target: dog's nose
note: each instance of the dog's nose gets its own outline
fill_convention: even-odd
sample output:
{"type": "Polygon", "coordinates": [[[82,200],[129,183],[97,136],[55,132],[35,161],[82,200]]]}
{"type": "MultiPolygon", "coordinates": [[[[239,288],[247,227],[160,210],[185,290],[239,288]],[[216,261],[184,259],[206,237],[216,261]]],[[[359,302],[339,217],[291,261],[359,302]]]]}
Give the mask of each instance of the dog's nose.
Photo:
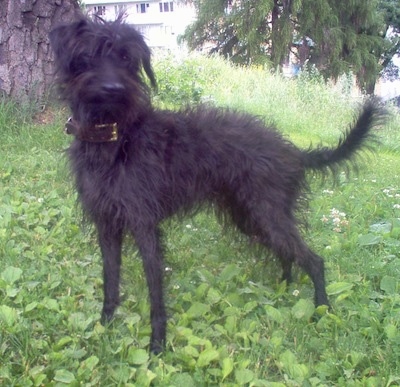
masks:
{"type": "Polygon", "coordinates": [[[102,86],[103,91],[110,92],[119,92],[124,90],[125,88],[123,84],[119,82],[105,82],[107,83],[103,83],[102,86]]]}

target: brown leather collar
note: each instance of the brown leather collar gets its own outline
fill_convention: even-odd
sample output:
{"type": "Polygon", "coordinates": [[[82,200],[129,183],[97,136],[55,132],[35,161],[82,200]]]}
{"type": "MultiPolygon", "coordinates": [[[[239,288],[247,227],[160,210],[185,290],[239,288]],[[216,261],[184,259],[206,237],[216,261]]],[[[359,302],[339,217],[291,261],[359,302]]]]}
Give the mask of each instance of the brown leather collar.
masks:
{"type": "Polygon", "coordinates": [[[83,141],[98,143],[107,142],[113,142],[118,140],[118,127],[117,123],[103,124],[97,124],[90,128],[90,131],[82,131],[77,121],[70,117],[67,121],[64,129],[65,133],[73,135],[80,140],[83,141]]]}

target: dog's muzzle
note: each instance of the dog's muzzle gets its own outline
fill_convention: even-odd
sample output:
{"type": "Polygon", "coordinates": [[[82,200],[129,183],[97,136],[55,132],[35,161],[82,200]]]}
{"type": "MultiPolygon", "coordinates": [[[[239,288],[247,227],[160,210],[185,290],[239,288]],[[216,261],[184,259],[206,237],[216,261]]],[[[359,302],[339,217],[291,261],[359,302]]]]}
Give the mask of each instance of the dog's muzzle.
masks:
{"type": "Polygon", "coordinates": [[[118,140],[118,127],[117,123],[103,124],[97,124],[84,131],[80,126],[78,122],[71,116],[66,122],[64,130],[66,134],[73,135],[78,139],[82,141],[92,142],[97,143],[110,142],[114,142],[118,140]]]}

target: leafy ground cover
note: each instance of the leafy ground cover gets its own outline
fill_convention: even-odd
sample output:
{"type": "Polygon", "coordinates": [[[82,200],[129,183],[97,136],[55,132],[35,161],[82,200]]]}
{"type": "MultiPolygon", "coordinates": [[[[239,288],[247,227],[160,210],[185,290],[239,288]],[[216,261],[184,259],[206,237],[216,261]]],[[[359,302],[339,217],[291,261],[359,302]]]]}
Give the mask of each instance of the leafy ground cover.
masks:
{"type": "MultiPolygon", "coordinates": [[[[191,219],[171,220],[163,226],[166,239],[166,290],[169,315],[168,350],[160,357],[150,357],[147,351],[150,330],[148,297],[140,260],[133,246],[125,245],[123,264],[122,304],[112,324],[104,328],[99,322],[102,297],[101,261],[93,229],[82,229],[75,195],[67,169],[64,152],[71,140],[61,130],[68,113],[61,108],[31,117],[31,110],[3,101],[0,108],[0,281],[0,384],[10,386],[113,386],[117,385],[158,386],[400,386],[400,302],[399,289],[400,267],[400,190],[399,115],[394,111],[389,123],[377,133],[381,141],[376,153],[365,158],[358,175],[341,176],[336,184],[309,175],[313,193],[307,215],[310,226],[305,235],[311,246],[325,257],[329,293],[333,310],[315,309],[312,302],[313,288],[309,278],[299,271],[288,289],[279,282],[280,268],[274,259],[242,237],[222,228],[211,213],[200,213],[191,219]]],[[[204,102],[246,110],[264,116],[300,146],[307,147],[311,143],[335,144],[340,133],[349,123],[360,97],[351,96],[347,82],[325,86],[316,75],[287,80],[268,74],[265,70],[234,68],[217,59],[160,57],[155,66],[159,79],[159,91],[154,100],[161,106],[176,107],[187,102],[204,102]]]]}

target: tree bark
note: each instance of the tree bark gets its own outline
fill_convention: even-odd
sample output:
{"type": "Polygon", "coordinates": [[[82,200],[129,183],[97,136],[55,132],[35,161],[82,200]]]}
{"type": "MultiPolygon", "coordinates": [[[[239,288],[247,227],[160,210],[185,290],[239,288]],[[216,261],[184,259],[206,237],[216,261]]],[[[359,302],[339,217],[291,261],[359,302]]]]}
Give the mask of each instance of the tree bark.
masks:
{"type": "Polygon", "coordinates": [[[49,92],[53,77],[53,65],[52,56],[49,45],[48,34],[53,27],[62,22],[72,21],[78,15],[79,7],[77,0],[0,0],[0,93],[21,102],[42,102],[49,92]]]}

